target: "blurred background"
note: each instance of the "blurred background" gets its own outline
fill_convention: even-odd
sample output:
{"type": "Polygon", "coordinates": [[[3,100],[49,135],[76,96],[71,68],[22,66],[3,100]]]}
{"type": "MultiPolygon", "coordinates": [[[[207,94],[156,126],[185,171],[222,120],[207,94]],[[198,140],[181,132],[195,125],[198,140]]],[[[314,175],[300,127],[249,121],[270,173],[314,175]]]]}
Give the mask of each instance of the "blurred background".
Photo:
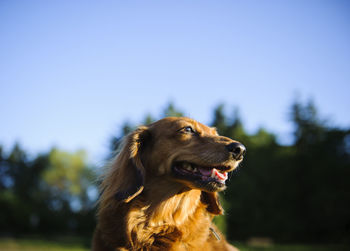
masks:
{"type": "Polygon", "coordinates": [[[0,250],[88,250],[95,223],[95,204],[98,197],[98,176],[123,136],[139,125],[146,124],[166,116],[189,116],[201,122],[218,128],[219,133],[241,141],[248,149],[246,158],[239,171],[234,173],[222,198],[226,215],[214,219],[230,241],[244,250],[346,250],[350,244],[350,34],[350,2],[345,0],[229,1],[184,1],[80,1],[1,0],[0,8],[0,250]]]}

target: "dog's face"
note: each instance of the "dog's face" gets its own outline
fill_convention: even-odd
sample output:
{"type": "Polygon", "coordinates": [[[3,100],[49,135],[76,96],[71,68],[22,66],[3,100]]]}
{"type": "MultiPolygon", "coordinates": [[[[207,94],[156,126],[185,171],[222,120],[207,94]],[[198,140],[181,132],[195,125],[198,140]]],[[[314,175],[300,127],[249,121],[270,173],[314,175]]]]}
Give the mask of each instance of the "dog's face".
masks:
{"type": "Polygon", "coordinates": [[[214,192],[223,190],[229,173],[235,169],[242,160],[245,152],[244,146],[238,142],[222,136],[218,135],[215,128],[211,128],[189,118],[165,118],[150,125],[146,130],[148,135],[144,145],[145,149],[142,154],[142,160],[145,171],[157,176],[164,176],[189,187],[209,192],[214,192]]]}

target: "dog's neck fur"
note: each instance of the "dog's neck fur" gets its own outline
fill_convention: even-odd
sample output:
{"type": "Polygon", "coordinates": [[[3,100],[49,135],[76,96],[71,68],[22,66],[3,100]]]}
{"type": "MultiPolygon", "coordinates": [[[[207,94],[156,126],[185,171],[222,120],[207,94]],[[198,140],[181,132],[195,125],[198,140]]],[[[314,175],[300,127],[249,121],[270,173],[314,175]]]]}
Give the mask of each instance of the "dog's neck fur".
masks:
{"type": "Polygon", "coordinates": [[[156,185],[150,186],[152,190],[145,190],[146,201],[151,202],[147,208],[146,212],[149,217],[150,223],[156,225],[162,225],[166,224],[178,226],[182,224],[186,221],[189,216],[190,218],[198,208],[200,204],[201,191],[197,189],[190,189],[178,184],[174,183],[170,183],[165,180],[160,180],[158,184],[159,184],[159,189],[156,185]]]}
{"type": "MultiPolygon", "coordinates": [[[[199,243],[205,241],[208,237],[211,218],[206,210],[206,205],[201,203],[201,190],[188,189],[178,184],[170,184],[165,180],[158,180],[158,185],[148,186],[152,189],[147,189],[138,197],[133,200],[130,204],[130,210],[127,216],[129,229],[127,231],[132,245],[140,244],[143,246],[151,246],[163,239],[172,239],[174,243],[181,244],[180,239],[189,245],[199,243]],[[187,224],[192,227],[185,233],[178,230],[183,224],[187,224]],[[202,217],[194,217],[199,215],[202,217]],[[201,219],[199,223],[197,219],[201,219]]],[[[182,250],[181,246],[176,246],[176,249],[182,250]]],[[[133,245],[133,248],[138,249],[139,247],[133,245]]]]}

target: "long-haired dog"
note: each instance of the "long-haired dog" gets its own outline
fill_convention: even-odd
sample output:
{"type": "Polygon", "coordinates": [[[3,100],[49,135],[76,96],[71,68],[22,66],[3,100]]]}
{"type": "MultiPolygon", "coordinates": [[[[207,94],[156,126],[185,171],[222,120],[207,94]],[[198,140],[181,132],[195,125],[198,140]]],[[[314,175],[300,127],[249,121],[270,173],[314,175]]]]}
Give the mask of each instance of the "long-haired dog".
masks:
{"type": "Polygon", "coordinates": [[[228,173],[234,170],[242,160],[246,149],[241,143],[219,135],[215,129],[207,126],[188,118],[181,118],[167,117],[148,126],[140,127],[126,137],[119,153],[112,162],[102,181],[98,212],[98,222],[94,235],[92,246],[94,251],[129,250],[197,250],[205,251],[214,250],[235,250],[225,239],[212,222],[213,216],[222,214],[223,210],[219,202],[217,192],[224,190],[228,173]]]}

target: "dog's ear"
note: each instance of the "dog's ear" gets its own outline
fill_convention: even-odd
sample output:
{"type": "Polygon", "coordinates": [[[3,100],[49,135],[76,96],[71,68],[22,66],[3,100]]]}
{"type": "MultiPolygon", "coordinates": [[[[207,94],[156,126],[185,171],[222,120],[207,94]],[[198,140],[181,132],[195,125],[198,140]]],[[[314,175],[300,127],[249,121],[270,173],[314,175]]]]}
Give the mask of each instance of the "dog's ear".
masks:
{"type": "Polygon", "coordinates": [[[104,178],[102,184],[102,190],[101,201],[110,200],[113,196],[115,200],[127,203],[141,193],[144,187],[145,169],[141,160],[141,153],[150,137],[150,133],[147,127],[142,126],[138,128],[127,136],[124,138],[120,152],[112,162],[109,169],[104,178]]]}
{"type": "Polygon", "coordinates": [[[150,134],[147,127],[138,127],[135,131],[128,135],[120,153],[116,161],[115,165],[120,171],[119,177],[120,181],[120,186],[116,192],[115,197],[118,201],[129,202],[134,198],[141,193],[144,187],[145,171],[144,167],[141,160],[141,151],[145,146],[146,142],[150,136],[150,134]]]}
{"type": "Polygon", "coordinates": [[[207,211],[213,214],[218,215],[222,215],[223,213],[223,209],[220,203],[218,193],[216,192],[202,192],[201,195],[201,202],[207,205],[207,211]]]}

